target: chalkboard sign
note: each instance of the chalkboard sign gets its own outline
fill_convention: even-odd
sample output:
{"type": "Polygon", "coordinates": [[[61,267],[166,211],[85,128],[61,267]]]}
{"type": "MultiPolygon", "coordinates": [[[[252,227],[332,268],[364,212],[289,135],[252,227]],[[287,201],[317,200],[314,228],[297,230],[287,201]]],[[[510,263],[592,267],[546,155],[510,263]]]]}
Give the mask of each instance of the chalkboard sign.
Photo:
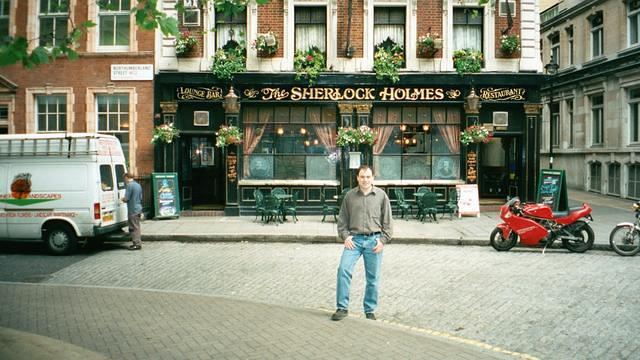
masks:
{"type": "Polygon", "coordinates": [[[153,198],[154,202],[155,218],[174,218],[179,216],[180,209],[179,198],[177,173],[152,173],[151,177],[152,181],[153,198]]]}
{"type": "Polygon", "coordinates": [[[553,211],[564,211],[568,209],[568,200],[565,174],[564,170],[544,169],[540,171],[538,186],[537,202],[549,205],[553,211]]]}
{"type": "Polygon", "coordinates": [[[458,218],[464,215],[469,216],[475,216],[479,217],[480,215],[479,201],[478,188],[477,184],[467,184],[463,185],[456,185],[456,189],[458,193],[458,218]]]}

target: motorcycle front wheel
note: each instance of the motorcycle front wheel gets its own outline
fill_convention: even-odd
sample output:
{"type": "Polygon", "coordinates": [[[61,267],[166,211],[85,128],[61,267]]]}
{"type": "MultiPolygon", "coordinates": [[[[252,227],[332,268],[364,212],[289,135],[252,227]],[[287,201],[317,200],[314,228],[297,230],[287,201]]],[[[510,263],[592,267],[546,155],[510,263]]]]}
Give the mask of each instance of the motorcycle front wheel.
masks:
{"type": "Polygon", "coordinates": [[[492,232],[490,236],[490,243],[493,248],[498,251],[508,251],[516,245],[517,241],[517,234],[513,231],[509,233],[508,239],[505,239],[502,234],[501,228],[496,227],[492,232]]]}
{"type": "Polygon", "coordinates": [[[633,225],[618,225],[611,231],[610,238],[610,244],[613,250],[618,254],[622,256],[632,256],[636,254],[640,251],[640,234],[633,225]]]}
{"type": "Polygon", "coordinates": [[[574,240],[562,239],[563,246],[572,252],[583,253],[592,248],[595,239],[593,231],[589,224],[583,221],[576,221],[568,231],[575,237],[580,239],[578,240],[574,240]]]}

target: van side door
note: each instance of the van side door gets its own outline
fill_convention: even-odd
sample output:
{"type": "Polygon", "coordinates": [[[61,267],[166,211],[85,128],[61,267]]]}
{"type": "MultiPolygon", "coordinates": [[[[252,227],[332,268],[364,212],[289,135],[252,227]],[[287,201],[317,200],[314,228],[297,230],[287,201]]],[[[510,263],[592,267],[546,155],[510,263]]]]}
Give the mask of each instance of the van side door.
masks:
{"type": "Polygon", "coordinates": [[[9,199],[10,195],[9,185],[7,179],[7,174],[8,168],[4,165],[0,165],[0,238],[8,238],[6,211],[6,204],[3,200],[9,199]]]}
{"type": "Polygon", "coordinates": [[[113,170],[111,164],[99,164],[100,180],[100,217],[102,226],[108,226],[115,223],[117,204],[121,201],[117,196],[116,184],[114,182],[113,170]]]}
{"type": "MultiPolygon", "coordinates": [[[[118,199],[124,198],[126,190],[126,185],[124,177],[126,170],[124,164],[115,164],[115,170],[118,199]]],[[[117,207],[116,214],[116,222],[127,222],[127,204],[119,200],[117,207]]]]}

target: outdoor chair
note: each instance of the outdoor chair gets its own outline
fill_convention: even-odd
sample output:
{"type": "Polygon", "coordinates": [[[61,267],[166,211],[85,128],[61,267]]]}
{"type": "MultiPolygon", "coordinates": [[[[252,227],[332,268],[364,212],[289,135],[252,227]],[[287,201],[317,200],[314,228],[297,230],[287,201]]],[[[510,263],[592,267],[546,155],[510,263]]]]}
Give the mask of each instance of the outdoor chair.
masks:
{"type": "Polygon", "coordinates": [[[257,219],[259,215],[261,217],[261,221],[264,221],[264,212],[265,208],[264,203],[264,196],[263,194],[260,190],[256,189],[254,191],[255,206],[255,210],[256,216],[254,220],[254,223],[257,219]]]}
{"type": "Polygon", "coordinates": [[[452,219],[454,214],[457,213],[458,207],[457,190],[455,187],[451,187],[448,191],[448,201],[444,204],[443,205],[442,210],[442,214],[441,218],[444,217],[445,213],[449,214],[451,219],[452,219]]]}
{"type": "Polygon", "coordinates": [[[430,192],[423,196],[418,199],[418,214],[417,216],[420,221],[423,222],[427,216],[437,222],[436,213],[437,215],[437,194],[430,192]]]}
{"type": "Polygon", "coordinates": [[[298,222],[297,213],[297,208],[298,194],[296,191],[287,202],[285,202],[282,208],[283,214],[283,219],[287,214],[291,214],[291,215],[294,220],[294,222],[298,222]]]}
{"type": "Polygon", "coordinates": [[[405,218],[405,216],[408,212],[411,217],[412,214],[413,206],[411,203],[407,202],[405,198],[404,197],[404,193],[402,189],[394,189],[394,192],[396,197],[396,201],[397,213],[402,217],[400,218],[405,218]]]}
{"type": "Polygon", "coordinates": [[[337,222],[337,216],[339,212],[339,208],[335,206],[328,205],[326,202],[325,196],[324,192],[321,192],[320,197],[322,209],[323,218],[322,218],[321,222],[324,222],[327,215],[333,215],[335,221],[337,222]]]}
{"type": "Polygon", "coordinates": [[[271,195],[281,194],[282,195],[286,194],[286,191],[282,188],[278,187],[276,187],[271,190],[271,195]]]}
{"type": "Polygon", "coordinates": [[[422,186],[417,189],[416,193],[431,192],[431,190],[429,188],[422,186]]]}
{"type": "Polygon", "coordinates": [[[264,197],[264,214],[263,221],[265,224],[271,221],[273,221],[277,224],[282,221],[280,215],[281,217],[281,203],[279,199],[273,196],[269,195],[264,197]]]}

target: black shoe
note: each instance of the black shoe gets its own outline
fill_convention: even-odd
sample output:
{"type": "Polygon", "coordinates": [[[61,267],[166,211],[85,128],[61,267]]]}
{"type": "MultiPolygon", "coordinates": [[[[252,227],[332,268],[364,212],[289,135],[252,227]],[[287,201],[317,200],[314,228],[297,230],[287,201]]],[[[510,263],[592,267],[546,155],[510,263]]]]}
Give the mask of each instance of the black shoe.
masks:
{"type": "Polygon", "coordinates": [[[348,311],[346,310],[341,309],[337,309],[335,313],[332,315],[331,320],[335,321],[339,321],[343,319],[348,316],[348,311]]]}
{"type": "Polygon", "coordinates": [[[366,319],[373,320],[377,320],[374,313],[367,313],[365,314],[366,318],[366,319]]]}
{"type": "Polygon", "coordinates": [[[128,249],[131,250],[141,250],[141,245],[130,245],[128,249]]]}

